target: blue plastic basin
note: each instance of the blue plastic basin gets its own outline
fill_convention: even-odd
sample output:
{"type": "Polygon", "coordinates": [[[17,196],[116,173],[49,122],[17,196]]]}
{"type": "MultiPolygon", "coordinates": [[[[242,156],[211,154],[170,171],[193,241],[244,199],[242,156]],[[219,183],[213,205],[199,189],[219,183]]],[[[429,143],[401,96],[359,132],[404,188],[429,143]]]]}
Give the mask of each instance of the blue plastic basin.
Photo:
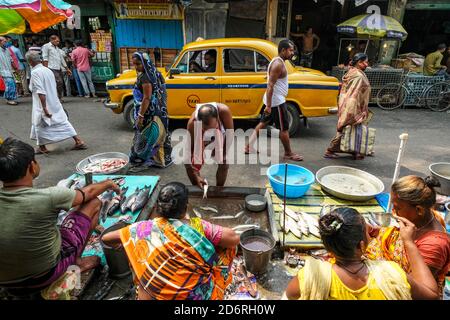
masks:
{"type": "MultiPolygon", "coordinates": [[[[297,165],[289,164],[287,166],[287,171],[286,198],[298,198],[303,196],[308,190],[315,180],[314,174],[309,170],[303,167],[297,165]]],[[[285,172],[286,164],[275,164],[268,168],[267,173],[271,187],[278,196],[284,197],[284,188],[285,172]]]]}

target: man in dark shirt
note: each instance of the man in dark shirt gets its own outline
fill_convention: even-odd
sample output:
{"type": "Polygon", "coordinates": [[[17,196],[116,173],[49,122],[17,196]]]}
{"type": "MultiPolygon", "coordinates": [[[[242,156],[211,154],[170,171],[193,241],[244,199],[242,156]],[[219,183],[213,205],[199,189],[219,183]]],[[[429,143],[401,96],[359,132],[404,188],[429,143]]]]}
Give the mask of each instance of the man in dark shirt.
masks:
{"type": "Polygon", "coordinates": [[[205,70],[205,72],[215,72],[216,70],[216,51],[214,50],[210,50],[206,52],[204,58],[205,63],[207,66],[205,70]]]}

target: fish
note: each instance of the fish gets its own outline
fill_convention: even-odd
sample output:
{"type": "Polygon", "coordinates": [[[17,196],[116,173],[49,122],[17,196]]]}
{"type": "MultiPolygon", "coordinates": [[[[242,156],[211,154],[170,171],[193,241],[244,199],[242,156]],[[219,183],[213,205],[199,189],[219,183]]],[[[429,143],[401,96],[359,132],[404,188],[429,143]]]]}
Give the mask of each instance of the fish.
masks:
{"type": "Polygon", "coordinates": [[[286,206],[285,211],[288,216],[290,216],[293,220],[298,221],[299,221],[299,215],[291,209],[286,206]]]}
{"type": "Polygon", "coordinates": [[[242,224],[244,225],[239,225],[232,228],[232,229],[236,231],[237,230],[243,229],[256,228],[260,228],[260,225],[258,224],[242,224]]]}
{"type": "Polygon", "coordinates": [[[210,211],[216,213],[218,213],[218,210],[212,207],[204,206],[203,207],[199,207],[199,209],[206,211],[210,211]]]}
{"type": "Polygon", "coordinates": [[[307,222],[305,220],[302,215],[298,215],[299,219],[297,222],[297,226],[298,226],[302,234],[303,233],[305,236],[309,236],[310,233],[307,222]]]}
{"type": "Polygon", "coordinates": [[[244,214],[246,212],[243,210],[239,212],[235,215],[235,218],[238,218],[244,214]]]}
{"type": "Polygon", "coordinates": [[[193,207],[193,212],[198,218],[202,218],[202,216],[200,212],[194,208],[193,207]]]}
{"type": "Polygon", "coordinates": [[[127,187],[121,189],[121,196],[119,204],[122,215],[124,213],[126,209],[125,207],[127,198],[126,193],[127,193],[129,188],[127,187]]]}
{"type": "Polygon", "coordinates": [[[134,203],[130,206],[131,211],[134,213],[139,210],[143,208],[147,203],[149,198],[150,187],[149,186],[145,186],[144,188],[140,190],[138,194],[136,195],[136,199],[134,203]]]}
{"type": "Polygon", "coordinates": [[[205,180],[205,185],[203,187],[203,191],[204,191],[203,195],[203,199],[207,198],[207,194],[208,188],[209,187],[208,184],[207,180],[205,178],[204,182],[205,180]]]}
{"type": "MultiPolygon", "coordinates": [[[[281,228],[285,233],[285,234],[289,233],[290,229],[289,228],[289,223],[288,225],[287,221],[288,220],[283,218],[285,217],[284,215],[280,213],[280,219],[279,221],[281,228]]],[[[289,216],[286,216],[287,219],[289,216]]]]}
{"type": "Polygon", "coordinates": [[[300,214],[305,222],[306,222],[308,226],[309,232],[318,238],[320,238],[319,228],[318,225],[318,221],[310,215],[309,214],[304,212],[300,212],[300,214]]]}
{"type": "Polygon", "coordinates": [[[294,234],[297,238],[301,239],[302,237],[302,230],[298,227],[297,222],[288,216],[286,217],[286,222],[289,226],[289,228],[290,232],[294,234]]]}
{"type": "Polygon", "coordinates": [[[120,198],[118,195],[111,200],[108,210],[107,208],[107,216],[113,216],[116,211],[120,209],[120,198]]]}
{"type": "Polygon", "coordinates": [[[136,198],[140,190],[138,187],[137,187],[135,191],[131,194],[125,202],[123,208],[125,210],[121,212],[124,213],[128,210],[131,210],[131,207],[136,200],[136,198]]]}
{"type": "Polygon", "coordinates": [[[110,209],[110,205],[114,196],[114,192],[115,191],[111,190],[106,192],[101,196],[102,204],[102,206],[100,210],[99,218],[101,222],[105,222],[107,217],[108,210],[110,209]]]}
{"type": "Polygon", "coordinates": [[[209,218],[212,219],[217,220],[226,219],[235,219],[235,216],[229,215],[223,215],[221,216],[217,216],[209,218]]]}

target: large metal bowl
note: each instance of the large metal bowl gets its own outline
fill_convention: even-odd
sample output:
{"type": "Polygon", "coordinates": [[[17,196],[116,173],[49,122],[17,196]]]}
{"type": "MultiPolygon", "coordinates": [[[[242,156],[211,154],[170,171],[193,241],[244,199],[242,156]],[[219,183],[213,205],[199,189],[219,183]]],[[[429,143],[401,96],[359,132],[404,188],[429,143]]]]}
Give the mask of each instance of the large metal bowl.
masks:
{"type": "Polygon", "coordinates": [[[88,164],[100,159],[110,159],[117,158],[125,160],[126,162],[123,166],[119,168],[114,170],[110,170],[106,172],[95,172],[95,174],[110,174],[119,172],[127,166],[129,162],[129,158],[126,154],[118,152],[107,152],[105,153],[101,153],[90,156],[82,160],[78,163],[76,167],[76,171],[80,174],[86,174],[83,170],[84,167],[88,164]]]}
{"type": "Polygon", "coordinates": [[[316,180],[321,186],[322,190],[336,197],[347,200],[356,201],[365,201],[369,200],[373,198],[384,190],[384,185],[382,181],[373,175],[365,171],[349,167],[343,166],[330,166],[319,169],[316,174],[316,180]],[[353,176],[364,181],[374,192],[358,194],[345,192],[343,190],[341,185],[341,187],[324,183],[324,177],[331,174],[345,174],[353,176]]]}
{"type": "Polygon", "coordinates": [[[445,195],[450,195],[450,163],[446,162],[448,163],[440,162],[442,163],[434,163],[429,166],[429,169],[432,175],[433,176],[439,180],[440,184],[440,188],[436,188],[439,193],[445,195]]]}

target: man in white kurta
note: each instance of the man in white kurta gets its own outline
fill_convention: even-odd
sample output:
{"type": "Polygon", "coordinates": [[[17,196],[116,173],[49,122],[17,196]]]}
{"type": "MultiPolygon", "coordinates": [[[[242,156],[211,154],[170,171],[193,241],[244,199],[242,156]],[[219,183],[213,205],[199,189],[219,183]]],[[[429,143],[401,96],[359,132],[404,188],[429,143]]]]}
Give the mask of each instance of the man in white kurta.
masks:
{"type": "Polygon", "coordinates": [[[31,67],[30,89],[32,93],[32,120],[31,139],[37,140],[38,148],[35,153],[48,153],[47,144],[55,143],[69,138],[73,138],[75,142],[74,150],[87,149],[85,144],[77,135],[76,131],[68,120],[67,116],[58,97],[55,77],[52,71],[40,63],[40,58],[39,54],[32,52],[27,52],[26,58],[31,67]]]}

